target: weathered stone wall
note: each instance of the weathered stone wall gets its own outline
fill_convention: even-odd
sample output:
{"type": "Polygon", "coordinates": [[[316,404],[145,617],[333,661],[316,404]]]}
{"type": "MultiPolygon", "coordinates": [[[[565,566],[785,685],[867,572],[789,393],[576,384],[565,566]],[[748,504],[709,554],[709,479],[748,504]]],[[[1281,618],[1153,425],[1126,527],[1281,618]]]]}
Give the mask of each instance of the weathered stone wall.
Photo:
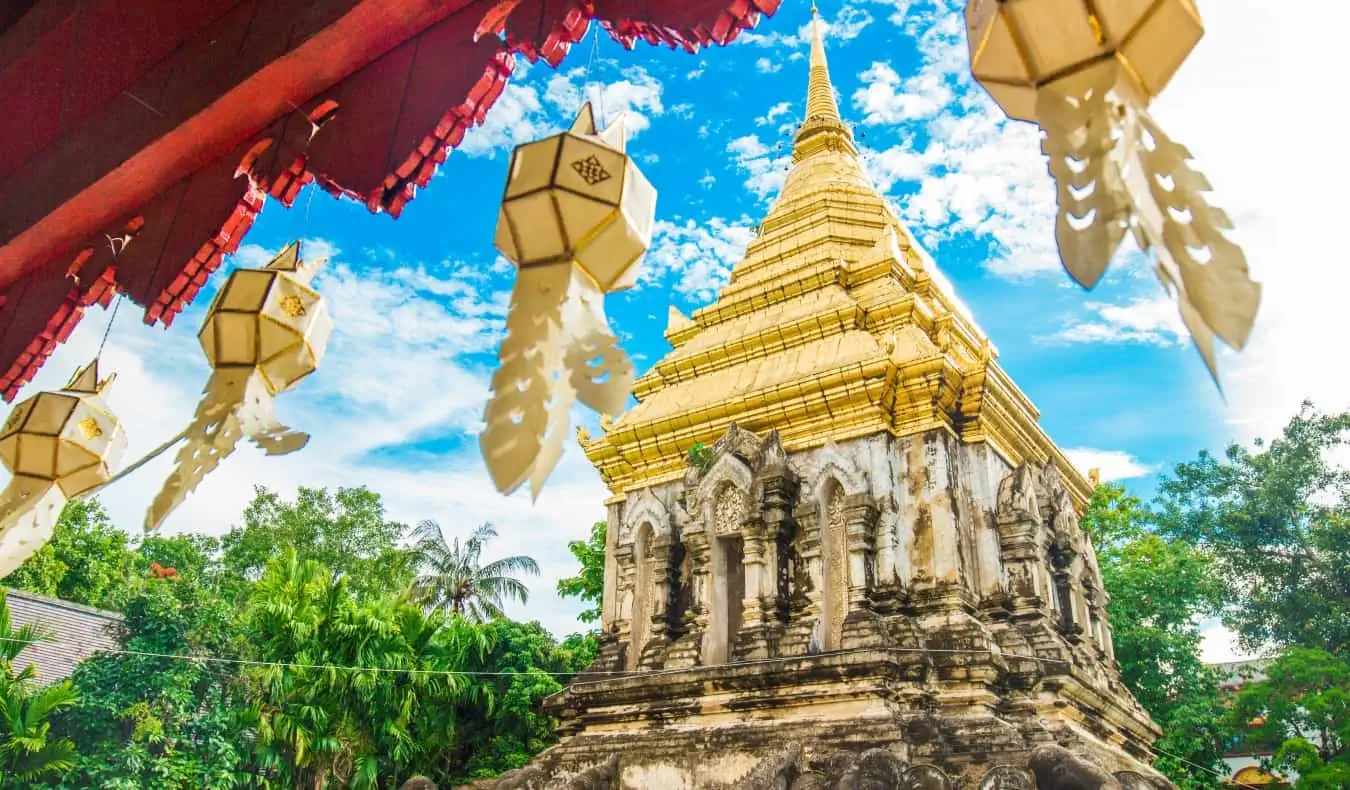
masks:
{"type": "Polygon", "coordinates": [[[1056,469],[1027,463],[1013,470],[985,444],[966,445],[944,430],[900,438],[880,434],[787,455],[774,432],[762,437],[733,427],[714,447],[709,467],[689,469],[683,480],[635,492],[610,509],[601,655],[592,668],[549,704],[563,722],[564,741],[535,767],[555,778],[594,769],[616,788],[784,787],[789,784],[735,784],[773,763],[792,774],[793,787],[1028,787],[1030,754],[1041,744],[1061,744],[1094,761],[1106,774],[1127,771],[1154,778],[1148,749],[1157,729],[1121,684],[1111,649],[1104,593],[1090,546],[1056,469]],[[898,777],[896,785],[869,784],[872,774],[898,777]]]}

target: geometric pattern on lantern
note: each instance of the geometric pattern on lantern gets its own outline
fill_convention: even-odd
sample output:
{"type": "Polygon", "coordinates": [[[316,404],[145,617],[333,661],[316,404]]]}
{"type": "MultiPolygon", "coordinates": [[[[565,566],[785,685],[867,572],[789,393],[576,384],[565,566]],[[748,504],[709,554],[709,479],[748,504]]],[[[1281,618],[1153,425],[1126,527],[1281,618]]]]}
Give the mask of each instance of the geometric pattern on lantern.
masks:
{"type": "Polygon", "coordinates": [[[655,191],[628,154],[622,120],[598,130],[591,104],[585,104],[568,132],[518,146],[512,153],[494,239],[497,249],[519,269],[507,318],[507,336],[500,349],[479,446],[495,486],[502,493],[511,493],[528,479],[535,498],[559,459],[569,423],[569,409],[576,400],[603,414],[616,414],[624,407],[634,376],[633,366],[609,326],[603,307],[604,294],[630,287],[637,281],[640,261],[650,244],[655,215],[655,191]]]}
{"type": "Polygon", "coordinates": [[[0,495],[0,578],[9,574],[49,540],[57,517],[67,500],[107,482],[128,443],[123,429],[102,398],[114,377],[98,379],[98,359],[78,371],[63,390],[41,392],[16,405],[0,430],[0,463],[12,471],[13,478],[0,495]]]}
{"type": "Polygon", "coordinates": [[[318,368],[332,330],[332,322],[321,295],[308,284],[324,261],[301,263],[298,240],[284,249],[265,268],[236,270],[217,293],[198,336],[213,370],[191,424],[184,430],[185,443],[176,456],[175,466],[147,512],[145,530],[154,530],[246,436],[271,456],[295,452],[307,443],[309,436],[280,424],[273,415],[273,397],[290,389],[318,368]]]}

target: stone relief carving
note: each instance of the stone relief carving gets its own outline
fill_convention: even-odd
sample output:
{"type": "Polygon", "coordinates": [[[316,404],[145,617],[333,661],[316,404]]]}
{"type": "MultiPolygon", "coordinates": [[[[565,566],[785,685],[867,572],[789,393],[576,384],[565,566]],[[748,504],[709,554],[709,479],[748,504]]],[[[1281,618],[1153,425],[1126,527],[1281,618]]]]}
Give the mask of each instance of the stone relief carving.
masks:
{"type": "Polygon", "coordinates": [[[1027,769],[1013,766],[999,766],[990,770],[985,776],[979,786],[979,790],[1037,790],[1034,777],[1027,769]]]}
{"type": "Polygon", "coordinates": [[[907,771],[899,786],[900,790],[951,790],[951,781],[942,770],[932,765],[916,765],[907,771]]]}
{"type": "Polygon", "coordinates": [[[723,485],[729,484],[745,495],[750,494],[753,484],[753,472],[746,462],[731,454],[722,454],[716,459],[706,475],[700,481],[694,492],[693,502],[688,501],[688,491],[686,494],[688,506],[691,512],[700,514],[709,526],[713,521],[711,509],[716,497],[723,485]]]}
{"type": "Polygon", "coordinates": [[[729,484],[723,487],[714,505],[714,534],[721,536],[735,535],[740,532],[742,523],[748,514],[748,508],[745,495],[729,484]]]}
{"type": "Polygon", "coordinates": [[[1033,471],[1028,464],[1022,464],[1000,482],[998,493],[996,514],[998,523],[1007,524],[1041,521],[1040,509],[1037,500],[1033,478],[1033,471]]]}

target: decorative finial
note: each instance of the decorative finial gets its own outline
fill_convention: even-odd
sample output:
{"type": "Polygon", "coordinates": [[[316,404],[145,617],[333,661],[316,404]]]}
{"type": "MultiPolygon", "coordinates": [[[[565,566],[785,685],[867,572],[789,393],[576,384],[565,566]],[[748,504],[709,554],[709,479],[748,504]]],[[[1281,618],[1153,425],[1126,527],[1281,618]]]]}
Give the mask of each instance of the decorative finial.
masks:
{"type": "Polygon", "coordinates": [[[813,0],[810,11],[813,18],[818,15],[818,10],[816,4],[813,0]]]}

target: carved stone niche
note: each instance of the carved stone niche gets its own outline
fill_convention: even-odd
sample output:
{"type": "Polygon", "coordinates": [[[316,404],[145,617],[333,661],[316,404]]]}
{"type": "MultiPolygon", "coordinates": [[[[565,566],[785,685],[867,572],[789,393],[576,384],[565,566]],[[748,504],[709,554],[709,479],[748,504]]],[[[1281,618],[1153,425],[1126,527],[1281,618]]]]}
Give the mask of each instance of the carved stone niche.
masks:
{"type": "Polygon", "coordinates": [[[630,601],[627,631],[629,643],[625,663],[631,669],[640,666],[653,666],[653,651],[660,652],[668,640],[672,548],[675,542],[671,514],[663,502],[649,488],[630,495],[616,548],[616,557],[620,564],[620,599],[630,601]]]}

